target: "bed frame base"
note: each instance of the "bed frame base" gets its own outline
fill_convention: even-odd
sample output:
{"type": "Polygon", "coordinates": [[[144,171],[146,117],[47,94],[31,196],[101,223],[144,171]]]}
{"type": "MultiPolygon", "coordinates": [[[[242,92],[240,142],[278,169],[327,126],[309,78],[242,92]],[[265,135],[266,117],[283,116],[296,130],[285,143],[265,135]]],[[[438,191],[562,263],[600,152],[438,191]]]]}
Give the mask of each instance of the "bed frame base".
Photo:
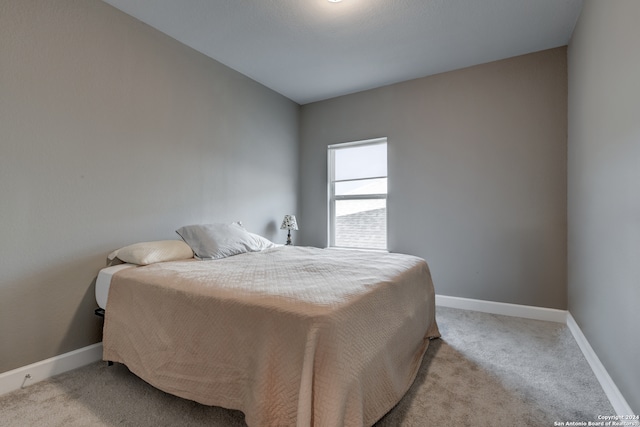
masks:
{"type": "MultiPolygon", "coordinates": [[[[94,310],[94,314],[99,317],[104,318],[105,316],[105,309],[101,308],[98,308],[94,310]]],[[[105,361],[107,362],[107,366],[113,366],[114,362],[112,361],[105,361]]]]}

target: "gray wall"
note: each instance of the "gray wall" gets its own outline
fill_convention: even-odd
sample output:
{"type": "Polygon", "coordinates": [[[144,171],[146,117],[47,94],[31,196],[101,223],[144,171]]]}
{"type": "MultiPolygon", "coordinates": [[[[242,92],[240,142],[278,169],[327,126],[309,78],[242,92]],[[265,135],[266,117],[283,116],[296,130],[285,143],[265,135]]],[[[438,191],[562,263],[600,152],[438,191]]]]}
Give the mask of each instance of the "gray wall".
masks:
{"type": "Polygon", "coordinates": [[[286,236],[276,228],[285,213],[296,212],[299,106],[285,98],[97,0],[0,0],[0,373],[100,341],[101,322],[95,317],[94,280],[108,253],[120,246],[141,241],[178,238],[174,230],[184,224],[203,222],[243,220],[247,228],[283,243],[286,236]]]}
{"type": "Polygon", "coordinates": [[[640,413],[640,342],[638,330],[640,325],[640,57],[638,49],[640,44],[640,29],[638,22],[640,2],[634,0],[607,2],[586,0],[568,50],[569,94],[568,183],[569,254],[568,271],[569,309],[600,359],[635,413],[640,413]]]}
{"type": "Polygon", "coordinates": [[[327,145],[336,143],[387,136],[389,169],[388,232],[390,251],[419,255],[430,263],[438,294],[555,308],[566,309],[566,179],[567,95],[566,48],[562,47],[305,105],[301,113],[301,174],[298,243],[326,247],[327,178],[327,145]]]}

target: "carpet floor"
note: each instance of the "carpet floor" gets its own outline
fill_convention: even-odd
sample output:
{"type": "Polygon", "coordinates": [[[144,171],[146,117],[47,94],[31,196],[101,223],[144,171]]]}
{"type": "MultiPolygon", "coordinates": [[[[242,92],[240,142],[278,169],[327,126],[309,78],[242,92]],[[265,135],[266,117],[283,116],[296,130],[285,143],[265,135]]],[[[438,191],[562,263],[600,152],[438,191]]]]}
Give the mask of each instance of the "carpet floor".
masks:
{"type": "MultiPolygon", "coordinates": [[[[562,324],[438,307],[437,318],[442,335],[441,339],[432,341],[413,385],[398,405],[377,423],[375,427],[418,426],[552,426],[557,423],[597,421],[597,415],[615,415],[612,407],[567,327],[562,324]]],[[[109,368],[104,362],[97,362],[13,392],[0,396],[0,427],[31,426],[133,426],[137,427],[156,426],[245,426],[243,414],[238,411],[206,406],[161,392],[129,372],[125,366],[117,364],[109,368]]]]}

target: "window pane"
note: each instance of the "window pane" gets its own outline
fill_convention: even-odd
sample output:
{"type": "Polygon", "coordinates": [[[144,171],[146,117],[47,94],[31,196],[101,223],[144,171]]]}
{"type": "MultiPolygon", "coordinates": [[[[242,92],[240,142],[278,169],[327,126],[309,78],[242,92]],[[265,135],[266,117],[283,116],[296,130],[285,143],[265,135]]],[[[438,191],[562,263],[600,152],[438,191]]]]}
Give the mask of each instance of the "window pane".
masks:
{"type": "Polygon", "coordinates": [[[336,210],[335,227],[335,246],[344,247],[378,249],[386,249],[386,199],[366,199],[364,200],[337,200],[335,203],[336,210]]]}
{"type": "Polygon", "coordinates": [[[357,195],[380,194],[387,194],[387,178],[380,178],[378,179],[373,179],[352,181],[340,182],[335,183],[335,195],[357,195]]]}
{"type": "Polygon", "coordinates": [[[387,143],[350,147],[335,149],[335,161],[334,165],[335,175],[334,180],[342,180],[372,177],[387,176],[387,143]]]}

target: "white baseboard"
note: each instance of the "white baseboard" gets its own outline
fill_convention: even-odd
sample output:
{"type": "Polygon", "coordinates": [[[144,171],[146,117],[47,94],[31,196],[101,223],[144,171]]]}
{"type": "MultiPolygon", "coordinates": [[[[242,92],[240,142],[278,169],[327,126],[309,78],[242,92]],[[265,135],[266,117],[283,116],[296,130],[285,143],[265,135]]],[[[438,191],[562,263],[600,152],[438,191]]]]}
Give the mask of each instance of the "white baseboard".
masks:
{"type": "Polygon", "coordinates": [[[446,307],[510,316],[539,320],[549,321],[566,324],[573,336],[599,382],[617,415],[630,415],[634,414],[630,407],[592,348],[573,317],[568,311],[538,307],[488,301],[440,295],[436,295],[436,305],[446,307]]]}
{"type": "Polygon", "coordinates": [[[98,343],[63,354],[0,374],[0,395],[19,389],[54,376],[83,366],[97,361],[102,360],[102,343],[98,343]]]}
{"type": "Polygon", "coordinates": [[[595,375],[612,405],[617,415],[630,415],[634,414],[627,402],[602,364],[573,317],[569,312],[566,320],[567,325],[577,343],[588,362],[595,375]]]}
{"type": "Polygon", "coordinates": [[[448,296],[440,295],[436,295],[436,305],[453,308],[517,317],[538,320],[549,321],[566,324],[568,311],[547,308],[506,303],[488,301],[448,296]]]}
{"type": "MultiPolygon", "coordinates": [[[[566,324],[584,355],[618,416],[634,414],[630,407],[592,348],[572,316],[568,311],[530,306],[470,299],[466,298],[436,295],[436,305],[441,306],[509,316],[556,322],[566,324]]],[[[70,370],[75,369],[102,359],[102,343],[98,343],[0,374],[0,395],[16,390],[70,370]]]]}

